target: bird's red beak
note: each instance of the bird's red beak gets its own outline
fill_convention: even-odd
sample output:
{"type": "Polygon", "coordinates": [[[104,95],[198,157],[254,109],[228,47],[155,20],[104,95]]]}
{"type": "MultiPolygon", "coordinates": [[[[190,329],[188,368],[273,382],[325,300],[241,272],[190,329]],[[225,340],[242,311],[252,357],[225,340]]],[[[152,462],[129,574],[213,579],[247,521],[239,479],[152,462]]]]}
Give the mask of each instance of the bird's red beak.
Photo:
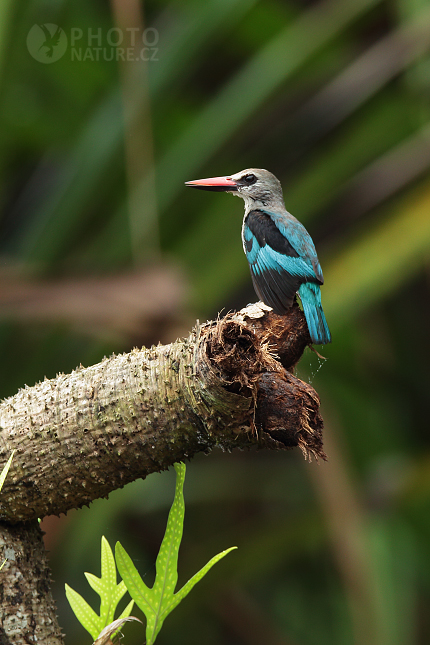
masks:
{"type": "Polygon", "coordinates": [[[185,182],[185,185],[193,187],[204,190],[215,191],[237,191],[237,186],[235,181],[230,177],[215,177],[213,178],[202,179],[185,182]]]}

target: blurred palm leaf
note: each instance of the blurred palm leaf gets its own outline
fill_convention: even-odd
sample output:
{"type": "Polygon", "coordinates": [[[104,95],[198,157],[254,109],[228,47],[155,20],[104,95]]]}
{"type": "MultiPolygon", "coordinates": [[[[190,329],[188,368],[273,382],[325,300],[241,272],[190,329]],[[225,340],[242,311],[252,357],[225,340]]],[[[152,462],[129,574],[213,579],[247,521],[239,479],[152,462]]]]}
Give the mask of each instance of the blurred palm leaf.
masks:
{"type": "Polygon", "coordinates": [[[332,326],[336,329],[347,323],[363,309],[384,298],[394,290],[406,284],[414,273],[428,261],[430,246],[430,189],[427,181],[422,189],[397,206],[397,213],[391,215],[389,219],[372,228],[343,249],[326,265],[325,278],[331,287],[324,295],[324,306],[332,320],[332,326]]]}

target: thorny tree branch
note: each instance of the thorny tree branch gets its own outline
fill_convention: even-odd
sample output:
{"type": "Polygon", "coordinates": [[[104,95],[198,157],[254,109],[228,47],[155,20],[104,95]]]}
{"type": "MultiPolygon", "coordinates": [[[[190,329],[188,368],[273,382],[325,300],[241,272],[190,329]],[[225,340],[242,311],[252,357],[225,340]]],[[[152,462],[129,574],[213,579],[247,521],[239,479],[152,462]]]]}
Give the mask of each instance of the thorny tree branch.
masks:
{"type": "MultiPolygon", "coordinates": [[[[83,368],[22,390],[0,404],[0,464],[16,448],[16,453],[0,499],[0,521],[9,538],[3,536],[4,554],[8,548],[20,549],[14,542],[14,536],[21,526],[30,532],[34,543],[42,545],[36,518],[77,508],[133,480],[164,469],[201,451],[207,452],[217,445],[228,450],[256,446],[279,450],[299,446],[306,456],[325,457],[322,446],[322,420],[319,413],[319,398],[313,388],[293,375],[294,368],[310,340],[304,316],[296,304],[286,316],[277,316],[261,303],[196,328],[186,340],[111,357],[92,367],[83,368]]],[[[43,627],[22,589],[7,603],[0,602],[0,644],[33,642],[21,633],[9,633],[7,622],[18,609],[35,631],[33,641],[54,645],[62,643],[55,615],[45,565],[39,565],[39,575],[20,573],[29,592],[37,584],[47,592],[40,594],[39,602],[45,602],[43,627]]],[[[11,560],[5,565],[4,575],[13,576],[18,563],[11,560]]],[[[36,552],[29,558],[45,562],[36,552]]]]}

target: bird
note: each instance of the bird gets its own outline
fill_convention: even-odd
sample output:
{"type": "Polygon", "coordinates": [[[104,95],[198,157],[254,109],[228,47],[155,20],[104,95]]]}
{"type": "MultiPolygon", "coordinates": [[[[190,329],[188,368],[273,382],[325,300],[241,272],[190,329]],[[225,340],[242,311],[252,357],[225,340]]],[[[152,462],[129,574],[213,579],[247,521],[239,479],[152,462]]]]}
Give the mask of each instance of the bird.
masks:
{"type": "Polygon", "coordinates": [[[271,307],[276,314],[285,315],[293,304],[296,294],[299,296],[307,323],[312,343],[319,345],[331,343],[331,336],[322,306],[320,286],[325,282],[313,240],[304,226],[286,210],[280,181],[270,172],[264,169],[249,168],[229,176],[215,177],[184,182],[186,186],[204,190],[226,192],[241,197],[245,203],[245,210],[242,227],[242,241],[245,254],[249,264],[253,285],[256,293],[262,302],[271,307]]]}
{"type": "Polygon", "coordinates": [[[52,35],[46,24],[42,24],[38,26],[43,32],[45,37],[45,41],[39,48],[39,50],[43,48],[47,49],[46,55],[50,58],[53,58],[54,49],[59,43],[62,31],[60,27],[57,26],[56,30],[52,35]]]}

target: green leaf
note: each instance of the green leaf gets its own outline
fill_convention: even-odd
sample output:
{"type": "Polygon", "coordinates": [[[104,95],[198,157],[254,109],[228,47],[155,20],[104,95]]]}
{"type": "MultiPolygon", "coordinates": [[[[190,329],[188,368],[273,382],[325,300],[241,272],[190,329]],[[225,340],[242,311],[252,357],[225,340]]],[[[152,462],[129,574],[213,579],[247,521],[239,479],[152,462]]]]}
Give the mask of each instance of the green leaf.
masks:
{"type": "Polygon", "coordinates": [[[90,634],[95,641],[104,626],[101,626],[99,617],[79,593],[74,590],[68,585],[66,583],[65,588],[66,596],[71,607],[76,617],[81,624],[90,634]]]}
{"type": "MultiPolygon", "coordinates": [[[[118,603],[125,593],[127,589],[123,581],[117,584],[117,575],[114,557],[110,545],[103,535],[101,542],[101,577],[99,578],[93,574],[86,572],[85,576],[89,584],[92,588],[100,597],[100,615],[98,616],[81,596],[66,584],[66,595],[73,610],[76,616],[86,630],[90,633],[94,640],[96,639],[105,627],[113,622],[115,613],[118,603]]],[[[132,600],[123,611],[120,618],[124,618],[129,616],[133,607],[134,601],[132,600]]]]}
{"type": "Polygon", "coordinates": [[[174,500],[169,515],[165,533],[156,562],[156,577],[152,589],[148,588],[142,579],[132,561],[120,543],[116,543],[116,563],[121,576],[131,596],[144,613],[147,619],[146,634],[147,645],[153,644],[167,616],[191,590],[194,586],[209,570],[216,563],[236,547],[232,547],[215,556],[175,594],[175,589],[178,577],[177,566],[178,554],[183,532],[184,514],[185,510],[183,490],[186,468],[184,463],[174,464],[176,472],[176,484],[174,500]]]}
{"type": "Polygon", "coordinates": [[[142,579],[128,554],[119,542],[117,542],[115,552],[116,562],[118,570],[126,586],[128,591],[135,602],[146,615],[154,610],[153,603],[152,590],[148,588],[142,579]]]}
{"type": "Polygon", "coordinates": [[[147,618],[147,630],[146,634],[148,643],[153,643],[162,626],[164,620],[169,612],[168,607],[173,598],[178,576],[177,567],[178,553],[182,537],[185,508],[183,494],[183,490],[186,468],[185,464],[179,463],[174,465],[176,472],[176,485],[174,501],[169,514],[166,530],[156,562],[156,577],[153,589],[157,603],[156,613],[147,618]]]}
{"type": "Polygon", "coordinates": [[[183,598],[185,598],[192,589],[206,574],[214,565],[223,558],[229,553],[233,550],[238,548],[234,546],[220,553],[215,556],[203,567],[174,595],[172,603],[169,606],[166,615],[176,607],[183,598]]]}
{"type": "Polygon", "coordinates": [[[109,624],[114,620],[114,615],[116,607],[119,601],[125,593],[125,585],[123,591],[118,593],[117,575],[114,557],[110,545],[103,535],[101,546],[101,577],[100,581],[103,586],[103,592],[101,595],[100,617],[104,621],[104,625],[109,624]]]}
{"type": "Polygon", "coordinates": [[[99,594],[100,596],[103,590],[103,585],[100,579],[91,573],[85,572],[84,574],[88,582],[94,591],[99,594]]]}
{"type": "Polygon", "coordinates": [[[186,468],[184,463],[174,465],[176,472],[176,484],[174,501],[170,510],[166,529],[156,562],[156,577],[153,590],[156,595],[161,598],[167,593],[174,592],[176,585],[178,576],[177,567],[178,553],[182,537],[185,509],[183,493],[183,488],[186,468]]]}
{"type": "Polygon", "coordinates": [[[131,613],[132,609],[134,605],[134,600],[131,600],[123,611],[118,618],[119,619],[123,619],[129,617],[131,613]]]}
{"type": "Polygon", "coordinates": [[[0,475],[0,491],[2,488],[12,462],[13,457],[15,452],[15,450],[13,450],[11,454],[0,475]]]}

